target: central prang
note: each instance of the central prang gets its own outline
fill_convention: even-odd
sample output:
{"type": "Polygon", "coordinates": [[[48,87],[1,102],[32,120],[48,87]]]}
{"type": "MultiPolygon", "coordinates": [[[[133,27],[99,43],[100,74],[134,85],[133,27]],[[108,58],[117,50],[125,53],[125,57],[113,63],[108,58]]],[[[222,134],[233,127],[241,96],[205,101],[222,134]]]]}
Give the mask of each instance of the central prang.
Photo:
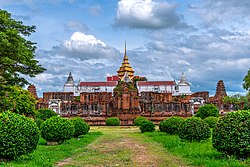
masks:
{"type": "Polygon", "coordinates": [[[126,41],[125,43],[125,47],[124,56],[122,64],[117,72],[118,73],[118,77],[121,79],[125,76],[126,72],[128,76],[129,76],[129,77],[131,81],[134,77],[134,71],[130,65],[128,59],[128,57],[126,53],[126,41]]]}

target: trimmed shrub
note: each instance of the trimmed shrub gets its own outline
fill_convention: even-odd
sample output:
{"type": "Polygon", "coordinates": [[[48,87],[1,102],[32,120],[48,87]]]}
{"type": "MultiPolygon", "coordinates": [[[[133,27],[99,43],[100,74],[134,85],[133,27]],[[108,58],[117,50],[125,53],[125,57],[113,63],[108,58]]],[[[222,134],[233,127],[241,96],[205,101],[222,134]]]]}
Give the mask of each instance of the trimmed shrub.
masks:
{"type": "Polygon", "coordinates": [[[54,116],[57,116],[57,112],[56,114],[53,110],[50,109],[42,108],[38,110],[37,109],[36,118],[37,119],[41,119],[45,121],[46,120],[54,116]]]}
{"type": "Polygon", "coordinates": [[[106,121],[106,126],[119,126],[120,125],[120,121],[119,118],[115,117],[110,117],[112,118],[107,118],[106,121]]]}
{"type": "Polygon", "coordinates": [[[182,118],[177,116],[173,116],[173,117],[168,118],[165,120],[160,122],[159,127],[159,128],[161,132],[165,132],[169,134],[177,134],[179,133],[179,129],[183,122],[184,122],[184,118],[183,120],[182,118]]]}
{"type": "Polygon", "coordinates": [[[39,139],[39,130],[35,122],[31,120],[31,119],[15,113],[9,112],[0,113],[0,159],[3,159],[12,160],[24,155],[28,154],[32,152],[36,149],[39,139]]]}
{"type": "Polygon", "coordinates": [[[200,118],[194,117],[190,117],[192,118],[187,118],[183,123],[180,128],[179,135],[179,136],[181,139],[182,140],[191,142],[195,141],[199,142],[202,140],[208,139],[211,135],[211,132],[209,127],[207,123],[206,123],[200,118]]]}
{"type": "Polygon", "coordinates": [[[215,105],[211,104],[207,104],[203,106],[201,106],[198,110],[198,111],[195,115],[195,117],[201,117],[199,118],[203,119],[210,116],[219,117],[219,111],[217,107],[215,105]]]}
{"type": "Polygon", "coordinates": [[[147,121],[149,120],[144,117],[140,116],[136,118],[133,123],[134,123],[135,126],[140,126],[143,121],[147,121]]]}
{"type": "Polygon", "coordinates": [[[55,116],[46,120],[41,126],[41,136],[46,140],[50,142],[62,142],[69,139],[74,136],[75,131],[73,123],[69,120],[56,116],[55,116]]]}
{"type": "Polygon", "coordinates": [[[90,128],[90,126],[86,123],[85,123],[83,119],[78,117],[76,117],[71,120],[73,122],[75,129],[74,137],[78,137],[78,136],[87,134],[90,128]]]}
{"type": "Polygon", "coordinates": [[[217,122],[218,122],[218,118],[213,116],[208,116],[210,117],[206,117],[204,120],[209,126],[210,128],[214,128],[215,127],[217,122]]]}
{"type": "Polygon", "coordinates": [[[41,126],[44,121],[44,120],[37,118],[35,121],[35,122],[37,125],[40,130],[40,128],[41,126]]]}
{"type": "Polygon", "coordinates": [[[140,128],[141,133],[147,132],[151,132],[155,131],[155,126],[153,122],[149,121],[143,121],[140,126],[139,128],[140,128]]]}
{"type": "Polygon", "coordinates": [[[244,110],[240,111],[227,113],[224,117],[220,118],[215,127],[213,131],[212,138],[212,143],[213,147],[217,149],[217,151],[222,152],[228,155],[235,155],[242,158],[249,157],[250,157],[250,111],[248,110],[244,110]]]}

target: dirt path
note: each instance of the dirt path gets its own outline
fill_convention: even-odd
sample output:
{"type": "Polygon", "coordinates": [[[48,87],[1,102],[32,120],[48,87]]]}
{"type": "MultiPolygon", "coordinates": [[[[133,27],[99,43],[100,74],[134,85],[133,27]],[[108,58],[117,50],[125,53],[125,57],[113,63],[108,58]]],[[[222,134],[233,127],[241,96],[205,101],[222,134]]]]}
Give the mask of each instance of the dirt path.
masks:
{"type": "Polygon", "coordinates": [[[136,127],[93,127],[91,131],[100,131],[104,134],[94,142],[88,146],[86,150],[82,153],[76,156],[68,158],[61,162],[57,162],[57,166],[78,166],[101,167],[122,166],[151,167],[156,167],[161,166],[168,167],[176,167],[185,166],[185,163],[183,163],[181,158],[176,157],[170,154],[163,149],[162,146],[155,142],[146,142],[142,136],[139,132],[139,129],[136,127]]]}

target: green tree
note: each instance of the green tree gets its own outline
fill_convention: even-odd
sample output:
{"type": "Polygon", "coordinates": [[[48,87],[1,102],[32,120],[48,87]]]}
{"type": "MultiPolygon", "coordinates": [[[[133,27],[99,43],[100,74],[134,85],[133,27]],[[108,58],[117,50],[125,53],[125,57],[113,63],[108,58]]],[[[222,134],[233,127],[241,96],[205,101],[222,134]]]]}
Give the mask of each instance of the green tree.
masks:
{"type": "Polygon", "coordinates": [[[18,86],[10,86],[5,93],[6,94],[2,97],[0,97],[0,112],[4,112],[9,110],[16,113],[27,116],[34,116],[35,113],[35,109],[36,99],[31,95],[29,91],[25,90],[18,86]]]}
{"type": "Polygon", "coordinates": [[[0,97],[4,95],[5,85],[5,81],[2,74],[2,73],[0,68],[0,97]],[[2,91],[1,92],[1,90],[2,90],[2,91]]]}
{"type": "Polygon", "coordinates": [[[224,104],[232,104],[236,110],[241,109],[239,108],[243,109],[243,107],[245,107],[249,105],[248,102],[249,100],[247,95],[245,96],[238,94],[234,94],[236,95],[229,96],[225,96],[222,100],[224,104]]]}
{"type": "Polygon", "coordinates": [[[140,81],[147,81],[147,78],[145,77],[141,77],[137,78],[134,78],[133,81],[134,87],[137,88],[137,82],[140,81]]]}
{"type": "Polygon", "coordinates": [[[40,65],[39,65],[37,60],[35,60],[35,50],[36,48],[35,43],[25,39],[27,37],[31,35],[35,30],[35,26],[29,26],[23,25],[23,22],[15,20],[11,18],[11,14],[4,10],[0,10],[0,55],[1,59],[0,60],[0,88],[6,85],[16,85],[23,86],[28,83],[26,79],[22,76],[27,75],[31,77],[36,77],[34,76],[41,73],[46,70],[40,65]]]}
{"type": "Polygon", "coordinates": [[[243,87],[243,88],[247,90],[248,91],[250,91],[250,70],[249,68],[247,75],[244,77],[243,82],[244,80],[243,87]]]}

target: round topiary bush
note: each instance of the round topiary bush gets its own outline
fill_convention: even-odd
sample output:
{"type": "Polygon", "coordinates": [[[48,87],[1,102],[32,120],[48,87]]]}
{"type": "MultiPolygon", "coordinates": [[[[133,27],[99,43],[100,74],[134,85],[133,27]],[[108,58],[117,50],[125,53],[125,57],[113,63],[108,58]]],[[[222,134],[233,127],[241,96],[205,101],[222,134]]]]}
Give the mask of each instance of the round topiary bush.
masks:
{"type": "Polygon", "coordinates": [[[73,122],[75,129],[74,137],[77,137],[81,135],[85,135],[89,131],[90,127],[87,123],[84,122],[82,118],[76,117],[71,120],[73,122]]]}
{"type": "Polygon", "coordinates": [[[179,136],[181,139],[181,140],[193,142],[194,141],[201,142],[199,141],[207,139],[211,136],[211,132],[209,126],[200,118],[194,117],[190,117],[192,118],[187,118],[183,123],[180,128],[179,135],[179,136]]]}
{"type": "Polygon", "coordinates": [[[46,120],[54,116],[57,116],[57,112],[56,114],[53,110],[50,109],[42,108],[38,110],[37,109],[36,115],[36,119],[39,119],[46,120]]]}
{"type": "Polygon", "coordinates": [[[208,116],[210,117],[206,117],[204,120],[209,126],[210,128],[214,128],[215,127],[217,122],[218,122],[218,118],[213,116],[208,116]]]}
{"type": "Polygon", "coordinates": [[[143,121],[147,121],[149,120],[144,117],[140,116],[136,118],[133,123],[134,123],[135,126],[140,126],[143,121]]]}
{"type": "Polygon", "coordinates": [[[198,111],[195,115],[195,117],[201,117],[199,118],[203,119],[210,116],[219,117],[219,111],[217,107],[215,105],[211,104],[207,104],[203,106],[201,106],[198,110],[198,111]]]}
{"type": "Polygon", "coordinates": [[[57,115],[46,120],[41,126],[41,136],[46,140],[50,142],[62,142],[69,139],[73,136],[75,132],[74,125],[71,121],[64,118],[58,117],[57,115]]]}
{"type": "Polygon", "coordinates": [[[173,117],[168,118],[165,120],[160,122],[159,127],[159,128],[161,132],[165,132],[169,134],[177,134],[179,133],[179,129],[183,122],[184,122],[184,118],[183,120],[182,118],[177,116],[173,116],[173,117]]]}
{"type": "Polygon", "coordinates": [[[227,113],[224,117],[220,118],[215,127],[213,131],[212,138],[212,143],[213,147],[217,149],[217,151],[222,152],[228,155],[235,155],[242,158],[249,157],[250,157],[250,111],[248,110],[244,110],[240,111],[227,113]]]}
{"type": "Polygon", "coordinates": [[[112,118],[107,118],[106,121],[106,126],[119,126],[120,125],[120,121],[119,118],[115,117],[110,117],[112,118]]]}
{"type": "Polygon", "coordinates": [[[143,121],[140,126],[140,130],[142,133],[147,132],[151,132],[155,131],[155,126],[153,122],[149,121],[143,121]]]}
{"type": "Polygon", "coordinates": [[[11,160],[15,159],[21,156],[22,155],[28,154],[32,152],[36,149],[39,139],[39,130],[35,122],[31,120],[31,119],[18,114],[12,113],[8,111],[9,112],[6,112],[0,113],[0,159],[4,159],[11,160]]]}

